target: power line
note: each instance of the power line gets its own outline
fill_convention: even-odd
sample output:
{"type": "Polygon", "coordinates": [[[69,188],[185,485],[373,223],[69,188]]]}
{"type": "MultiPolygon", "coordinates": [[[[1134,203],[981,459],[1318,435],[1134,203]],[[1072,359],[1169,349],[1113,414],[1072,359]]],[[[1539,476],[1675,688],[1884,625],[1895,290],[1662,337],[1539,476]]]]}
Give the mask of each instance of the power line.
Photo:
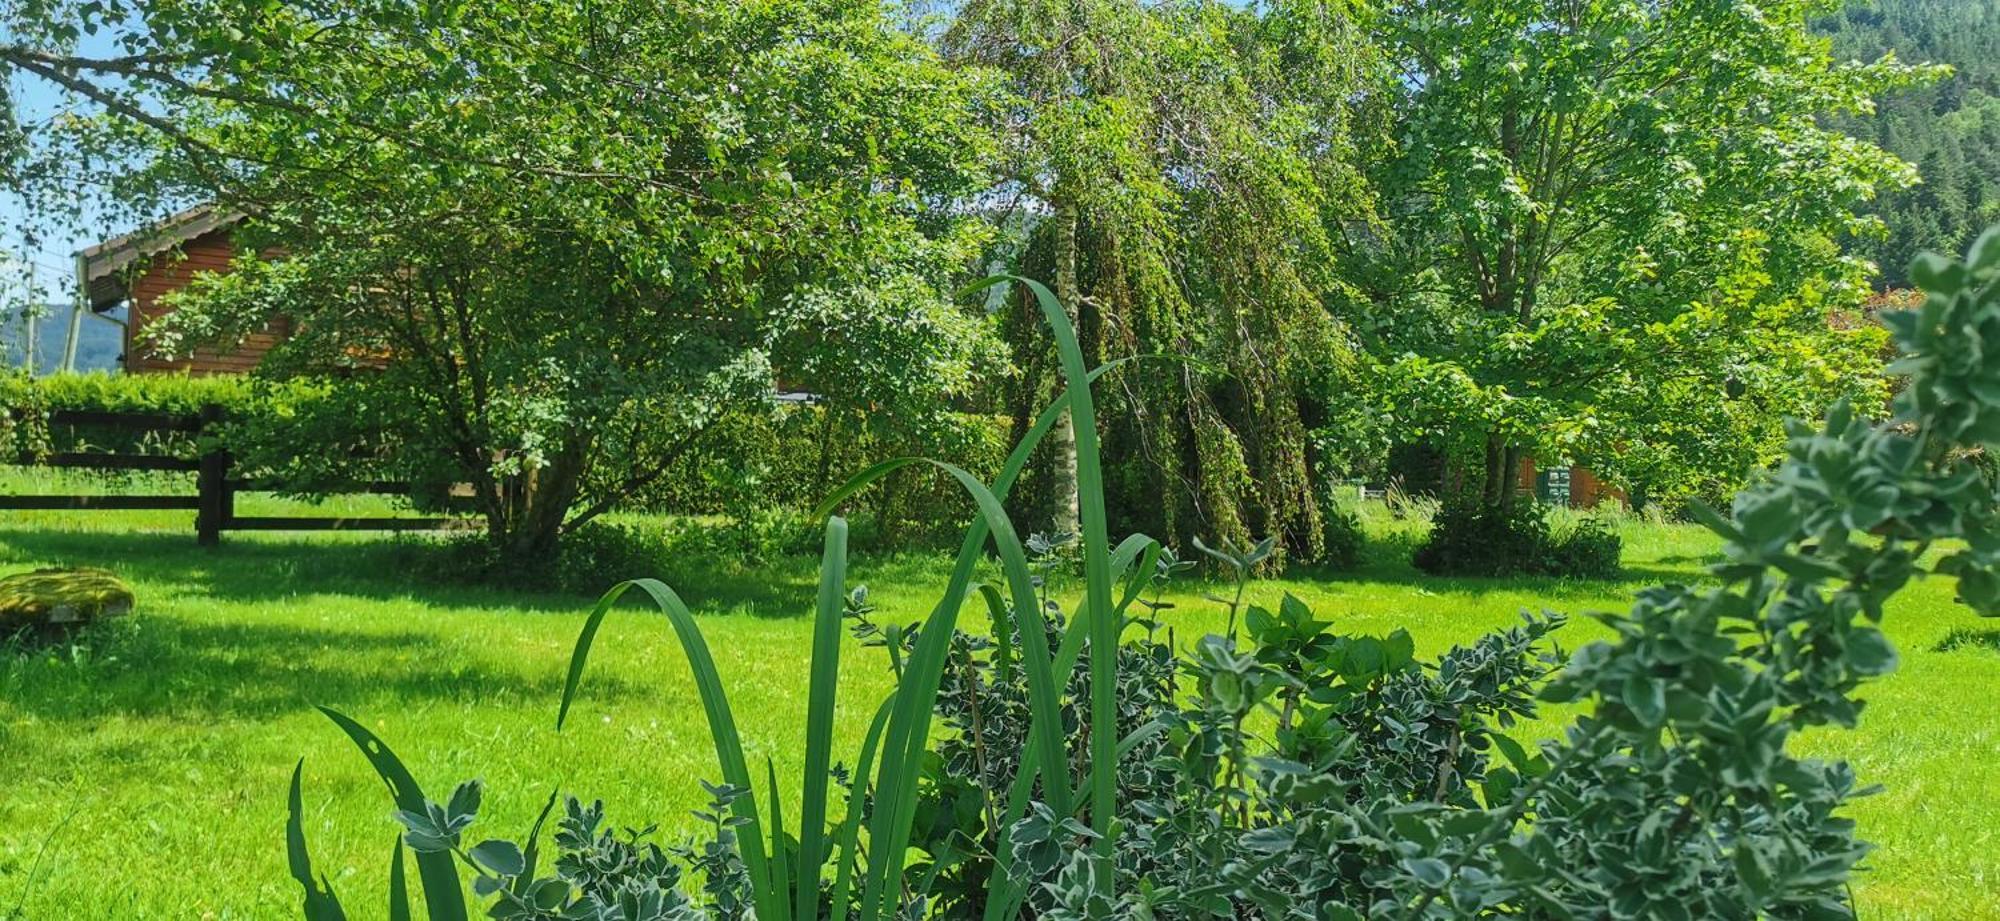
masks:
{"type": "Polygon", "coordinates": [[[31,253],[24,252],[10,257],[16,261],[34,266],[44,271],[67,275],[75,271],[73,266],[64,267],[47,262],[31,253]]]}
{"type": "Polygon", "coordinates": [[[24,258],[16,256],[10,258],[14,261],[24,265],[30,266],[43,272],[53,273],[56,277],[69,277],[75,270],[73,266],[68,267],[58,266],[32,257],[24,258]]]}

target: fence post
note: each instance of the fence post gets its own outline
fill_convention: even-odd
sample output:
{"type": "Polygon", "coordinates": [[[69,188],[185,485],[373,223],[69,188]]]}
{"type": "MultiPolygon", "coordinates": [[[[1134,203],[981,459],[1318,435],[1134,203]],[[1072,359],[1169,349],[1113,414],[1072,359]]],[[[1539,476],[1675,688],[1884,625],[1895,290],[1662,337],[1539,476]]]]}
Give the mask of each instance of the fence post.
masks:
{"type": "MultiPolygon", "coordinates": [[[[198,545],[211,547],[218,546],[222,527],[233,511],[233,498],[228,482],[230,460],[227,451],[218,446],[205,451],[200,457],[197,477],[198,507],[196,522],[198,545]]],[[[206,435],[212,426],[222,420],[222,407],[217,404],[205,404],[200,411],[201,428],[197,435],[206,435]]]]}

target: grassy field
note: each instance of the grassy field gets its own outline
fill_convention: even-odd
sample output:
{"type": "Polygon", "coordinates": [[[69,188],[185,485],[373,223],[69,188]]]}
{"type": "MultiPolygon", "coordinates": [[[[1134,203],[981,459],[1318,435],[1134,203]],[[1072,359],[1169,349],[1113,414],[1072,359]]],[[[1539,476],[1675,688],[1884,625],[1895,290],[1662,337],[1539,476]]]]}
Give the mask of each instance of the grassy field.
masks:
{"type": "MultiPolygon", "coordinates": [[[[695,779],[716,775],[710,746],[684,663],[659,618],[625,611],[608,623],[570,728],[553,731],[563,666],[589,600],[424,583],[411,574],[412,546],[361,536],[230,535],[218,551],[195,548],[187,513],[0,513],[0,575],[48,564],[102,564],[127,577],[140,595],[139,613],[77,648],[0,656],[0,918],[236,919],[297,917],[298,890],[285,873],[283,838],[285,784],[296,760],[305,758],[307,827],[317,858],[358,918],[381,917],[392,826],[386,792],[356,751],[313,705],[337,707],[379,731],[437,796],[461,779],[483,777],[490,785],[479,832],[519,836],[553,787],[606,800],[613,820],[682,832],[703,795],[695,779]]],[[[1799,744],[1812,755],[1846,759],[1886,791],[1854,807],[1865,836],[1880,846],[1856,887],[1864,918],[2000,918],[2000,630],[1952,605],[1947,581],[1920,583],[1892,607],[1887,629],[1905,655],[1901,671],[1876,685],[1859,731],[1814,733],[1799,744]]],[[[1513,620],[1524,607],[1579,612],[1617,607],[1641,583],[1697,578],[1714,541],[1692,527],[1635,525],[1626,528],[1629,584],[1424,580],[1385,549],[1361,573],[1258,583],[1252,597],[1270,604],[1288,590],[1353,632],[1408,628],[1429,654],[1513,620]]],[[[767,754],[796,785],[814,560],[794,559],[746,570],[689,560],[667,576],[699,610],[754,762],[767,754]]],[[[932,603],[946,563],[926,554],[877,558],[860,554],[852,571],[889,618],[916,619],[932,603]]],[[[852,752],[864,718],[890,685],[879,651],[855,648],[843,659],[842,750],[852,752]]],[[[1174,591],[1180,636],[1219,627],[1222,618],[1193,581],[1174,591]]],[[[1581,618],[1561,634],[1570,647],[1600,634],[1581,618]]],[[[269,500],[247,498],[244,513],[274,513],[269,500]]]]}

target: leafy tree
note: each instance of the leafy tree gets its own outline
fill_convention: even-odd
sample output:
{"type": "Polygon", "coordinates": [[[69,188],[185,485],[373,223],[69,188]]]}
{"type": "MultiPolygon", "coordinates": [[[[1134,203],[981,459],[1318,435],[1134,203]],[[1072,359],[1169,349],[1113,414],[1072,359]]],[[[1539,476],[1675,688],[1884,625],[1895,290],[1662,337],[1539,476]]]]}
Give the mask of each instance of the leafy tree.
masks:
{"type": "Polygon", "coordinates": [[[1863,266],[1839,253],[1834,240],[1856,225],[1850,209],[1876,190],[1909,182],[1909,166],[1878,149],[1820,126],[1823,114],[1864,110],[1875,95],[1915,82],[1927,73],[1891,63],[1837,65],[1806,23],[1819,4],[1802,0],[1664,4],[1634,0],[1423,0],[1392,5],[1379,20],[1387,55],[1399,66],[1395,147],[1378,165],[1389,230],[1345,238],[1372,260],[1348,263],[1379,308],[1354,320],[1390,378],[1382,407],[1413,430],[1443,439],[1466,463],[1465,488],[1486,505],[1506,506],[1523,456],[1577,458],[1643,491],[1717,478],[1737,482],[1750,460],[1770,461],[1781,443],[1777,421],[1787,412],[1808,413],[1845,389],[1867,390],[1876,334],[1830,327],[1828,313],[1859,301],[1863,266]]]}
{"type": "MultiPolygon", "coordinates": [[[[959,5],[941,43],[951,60],[999,71],[1012,97],[993,117],[1007,128],[1000,186],[990,196],[1008,214],[1018,239],[1000,258],[1022,274],[1048,280],[1073,316],[1090,362],[1153,354],[1186,361],[1145,361],[1120,369],[1107,389],[1104,444],[1115,462],[1106,473],[1118,530],[1142,530],[1182,540],[1196,534],[1248,544],[1250,534],[1269,534],[1303,557],[1321,553],[1322,523],[1311,484],[1303,402],[1315,381],[1340,371],[1349,352],[1345,338],[1322,307],[1327,292],[1340,289],[1321,209],[1366,214],[1369,200],[1355,161],[1355,99],[1364,97],[1371,53],[1359,24],[1344,4],[1141,3],[1134,0],[973,0],[959,5]]],[[[1009,400],[1019,434],[1057,387],[1056,362],[1032,299],[1017,291],[1004,315],[1022,375],[1009,400]]],[[[1074,474],[1069,437],[1060,430],[1051,438],[1047,510],[1061,532],[1075,529],[1074,474]]]]}
{"type": "Polygon", "coordinates": [[[955,309],[940,293],[981,247],[984,227],[946,206],[969,189],[991,147],[969,119],[983,92],[866,3],[573,3],[307,4],[201,0],[62,1],[15,8],[1,57],[13,72],[56,84],[91,113],[32,150],[20,175],[50,179],[61,161],[95,169],[150,205],[198,199],[247,214],[237,270],[191,287],[159,336],[164,349],[223,341],[285,315],[299,332],[267,364],[269,374],[334,379],[326,401],[296,420],[309,437],[291,472],[302,490],[350,474],[356,458],[423,480],[471,483],[495,541],[511,554],[540,555],[561,535],[665,474],[716,419],[768,406],[775,379],[913,426],[936,424],[991,351],[984,321],[955,309]],[[110,34],[115,52],[89,56],[76,51],[79,33],[110,34]]]}

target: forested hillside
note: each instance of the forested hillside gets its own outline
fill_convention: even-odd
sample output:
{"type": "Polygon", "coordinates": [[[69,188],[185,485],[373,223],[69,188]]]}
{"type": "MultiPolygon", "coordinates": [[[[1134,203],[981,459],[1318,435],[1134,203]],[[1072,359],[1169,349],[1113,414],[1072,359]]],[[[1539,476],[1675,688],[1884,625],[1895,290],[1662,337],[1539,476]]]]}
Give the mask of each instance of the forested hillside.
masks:
{"type": "Polygon", "coordinates": [[[1866,0],[1821,24],[1833,38],[1836,57],[1872,60],[1889,51],[1905,62],[1934,62],[1952,65],[1956,73],[1934,85],[1883,98],[1876,115],[1868,118],[1841,117],[1835,121],[1852,134],[1875,142],[1919,167],[1923,182],[1914,188],[1885,194],[1873,208],[1889,227],[1886,239],[1857,240],[1856,248],[1879,264],[1878,285],[1908,288],[1906,269],[1914,255],[1925,250],[1960,252],[1983,227],[2000,218],[2000,0],[1866,0]]]}

